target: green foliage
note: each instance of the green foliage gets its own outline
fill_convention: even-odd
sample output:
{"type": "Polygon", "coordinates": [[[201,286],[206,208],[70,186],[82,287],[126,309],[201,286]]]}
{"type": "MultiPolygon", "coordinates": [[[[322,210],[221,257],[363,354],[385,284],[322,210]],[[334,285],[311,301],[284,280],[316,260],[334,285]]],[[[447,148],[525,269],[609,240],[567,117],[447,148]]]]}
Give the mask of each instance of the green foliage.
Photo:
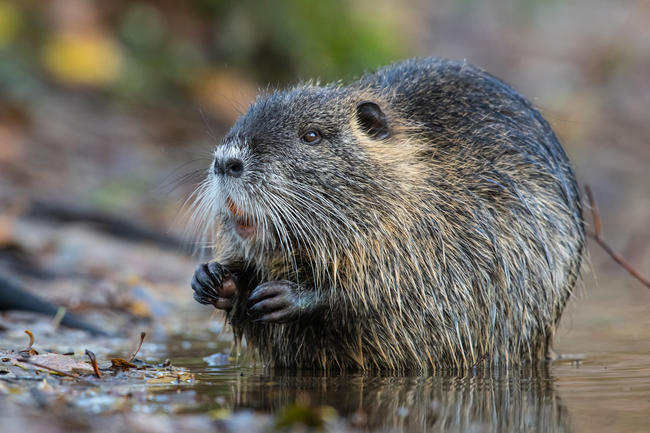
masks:
{"type": "Polygon", "coordinates": [[[233,74],[252,78],[260,84],[283,84],[316,77],[326,81],[351,78],[377,66],[410,55],[393,16],[377,14],[373,4],[335,0],[320,2],[296,0],[196,0],[189,2],[167,3],[145,1],[117,2],[109,10],[91,2],[78,4],[83,11],[63,19],[49,9],[46,2],[10,2],[0,0],[0,89],[0,93],[23,94],[30,90],[33,100],[43,88],[34,84],[59,85],[99,90],[101,95],[131,105],[159,101],[169,102],[193,96],[199,79],[212,70],[227,68],[233,74]],[[74,17],[92,17],[76,22],[74,17]]]}
{"type": "Polygon", "coordinates": [[[198,0],[198,3],[209,9],[217,19],[221,30],[217,36],[217,42],[220,55],[236,64],[254,71],[259,80],[269,76],[278,81],[295,80],[296,75],[302,78],[318,76],[326,80],[355,77],[365,70],[409,54],[406,43],[400,39],[397,24],[386,17],[365,15],[369,11],[351,6],[354,2],[335,0],[324,2],[309,2],[298,0],[268,1],[242,0],[198,0]]]}

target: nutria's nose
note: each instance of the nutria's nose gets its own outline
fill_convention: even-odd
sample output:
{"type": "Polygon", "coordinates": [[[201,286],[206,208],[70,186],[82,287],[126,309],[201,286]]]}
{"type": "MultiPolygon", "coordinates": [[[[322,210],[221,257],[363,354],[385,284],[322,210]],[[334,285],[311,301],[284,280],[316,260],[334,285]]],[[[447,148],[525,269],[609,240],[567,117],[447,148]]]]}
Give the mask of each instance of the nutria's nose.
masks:
{"type": "Polygon", "coordinates": [[[233,177],[239,177],[242,175],[244,168],[244,164],[242,160],[237,158],[229,158],[223,162],[216,159],[214,166],[214,170],[215,174],[225,175],[233,177]]]}
{"type": "Polygon", "coordinates": [[[239,177],[242,175],[244,167],[243,163],[240,159],[234,158],[229,158],[225,163],[225,174],[234,177],[239,177]]]}

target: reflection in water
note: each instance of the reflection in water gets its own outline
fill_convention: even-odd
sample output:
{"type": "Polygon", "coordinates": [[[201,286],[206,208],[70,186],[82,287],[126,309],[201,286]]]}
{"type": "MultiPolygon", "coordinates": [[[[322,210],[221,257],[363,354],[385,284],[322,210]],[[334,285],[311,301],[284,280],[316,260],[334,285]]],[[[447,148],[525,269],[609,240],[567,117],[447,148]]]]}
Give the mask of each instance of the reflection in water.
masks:
{"type": "Polygon", "coordinates": [[[303,374],[267,373],[260,375],[249,372],[235,379],[231,396],[227,397],[234,409],[246,408],[275,413],[299,399],[307,397],[312,405],[326,405],[334,407],[340,415],[351,420],[363,418],[368,429],[374,431],[390,430],[420,432],[426,431],[465,432],[479,431],[504,432],[569,431],[569,421],[567,412],[553,389],[553,379],[546,370],[541,371],[479,372],[462,376],[396,377],[358,376],[319,376],[303,374]]]}

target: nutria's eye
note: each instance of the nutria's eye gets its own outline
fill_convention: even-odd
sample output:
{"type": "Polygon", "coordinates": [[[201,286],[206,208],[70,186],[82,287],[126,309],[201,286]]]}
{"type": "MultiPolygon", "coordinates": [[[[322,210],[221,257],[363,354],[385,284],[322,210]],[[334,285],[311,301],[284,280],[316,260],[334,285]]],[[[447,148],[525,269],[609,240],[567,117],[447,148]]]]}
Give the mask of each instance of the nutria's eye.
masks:
{"type": "Polygon", "coordinates": [[[309,130],[301,137],[302,141],[308,144],[313,145],[318,144],[321,140],[321,135],[318,131],[314,130],[309,130]]]}

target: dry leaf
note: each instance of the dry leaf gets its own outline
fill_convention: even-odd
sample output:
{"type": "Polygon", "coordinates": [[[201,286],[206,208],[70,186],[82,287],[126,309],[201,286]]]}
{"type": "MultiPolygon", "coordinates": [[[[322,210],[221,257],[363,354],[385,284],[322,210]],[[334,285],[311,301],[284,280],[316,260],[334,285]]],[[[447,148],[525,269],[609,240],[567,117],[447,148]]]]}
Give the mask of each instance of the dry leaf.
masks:
{"type": "Polygon", "coordinates": [[[192,374],[188,372],[168,372],[161,376],[148,380],[147,383],[152,384],[165,384],[187,382],[191,382],[194,378],[192,374]]]}
{"type": "Polygon", "coordinates": [[[125,360],[122,358],[112,358],[111,361],[111,368],[120,370],[124,370],[135,369],[139,367],[137,365],[125,360]]]}
{"type": "MultiPolygon", "coordinates": [[[[78,362],[74,357],[53,353],[46,353],[29,357],[29,362],[21,362],[20,359],[14,359],[13,363],[24,368],[30,366],[30,362],[38,364],[64,373],[73,374],[90,375],[94,374],[92,367],[87,362],[78,362]]],[[[31,364],[31,367],[55,374],[54,372],[31,364]]]]}

